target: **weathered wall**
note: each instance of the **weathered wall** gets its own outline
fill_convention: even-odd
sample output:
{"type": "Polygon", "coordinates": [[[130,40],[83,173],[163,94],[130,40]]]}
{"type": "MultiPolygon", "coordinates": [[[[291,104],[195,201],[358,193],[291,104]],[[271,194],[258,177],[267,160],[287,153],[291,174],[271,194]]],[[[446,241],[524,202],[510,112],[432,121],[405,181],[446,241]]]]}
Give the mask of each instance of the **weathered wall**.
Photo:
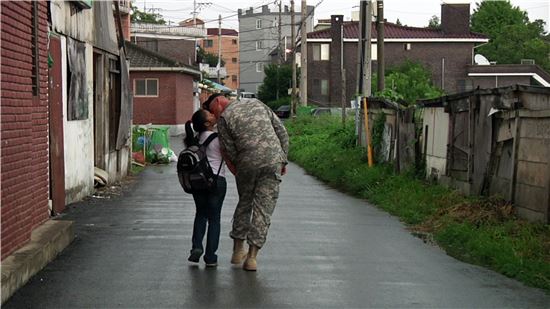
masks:
{"type": "Polygon", "coordinates": [[[447,151],[449,120],[449,114],[445,113],[444,108],[442,107],[423,108],[423,127],[424,136],[426,136],[426,128],[427,130],[427,138],[424,142],[423,146],[426,151],[426,175],[438,178],[446,173],[447,151]]]}
{"type": "MultiPolygon", "coordinates": [[[[66,200],[67,204],[80,200],[86,196],[93,193],[94,167],[93,104],[93,46],[86,43],[86,85],[88,97],[88,118],[84,120],[67,121],[67,106],[68,100],[67,95],[67,61],[65,57],[63,60],[63,92],[64,136],[65,178],[66,200]]],[[[66,55],[66,38],[61,36],[62,44],[62,54],[66,55]]]]}
{"type": "Polygon", "coordinates": [[[32,93],[31,8],[32,2],[1,1],[0,5],[1,15],[0,21],[2,46],[1,51],[1,116],[0,120],[1,132],[0,163],[1,203],[1,260],[28,242],[32,230],[49,218],[48,200],[49,194],[48,113],[48,97],[47,2],[37,2],[39,20],[38,25],[38,33],[39,96],[33,97],[32,93]]]}
{"type": "Polygon", "coordinates": [[[550,95],[546,95],[533,93],[520,93],[520,100],[526,109],[533,111],[531,114],[520,114],[518,135],[516,177],[514,200],[516,206],[519,214],[530,219],[539,221],[550,222],[549,210],[550,212],[550,95]]]}

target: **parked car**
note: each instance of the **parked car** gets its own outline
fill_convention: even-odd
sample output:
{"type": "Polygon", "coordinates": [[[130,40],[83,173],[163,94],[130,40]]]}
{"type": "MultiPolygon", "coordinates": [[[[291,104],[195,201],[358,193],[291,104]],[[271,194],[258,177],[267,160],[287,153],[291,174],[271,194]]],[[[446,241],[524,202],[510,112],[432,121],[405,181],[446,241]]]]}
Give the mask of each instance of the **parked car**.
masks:
{"type": "Polygon", "coordinates": [[[239,96],[239,99],[244,98],[256,98],[256,97],[255,93],[249,92],[241,92],[239,96]]]}
{"type": "Polygon", "coordinates": [[[281,106],[275,110],[276,115],[280,118],[289,118],[290,116],[290,106],[288,105],[283,105],[281,106]]]}

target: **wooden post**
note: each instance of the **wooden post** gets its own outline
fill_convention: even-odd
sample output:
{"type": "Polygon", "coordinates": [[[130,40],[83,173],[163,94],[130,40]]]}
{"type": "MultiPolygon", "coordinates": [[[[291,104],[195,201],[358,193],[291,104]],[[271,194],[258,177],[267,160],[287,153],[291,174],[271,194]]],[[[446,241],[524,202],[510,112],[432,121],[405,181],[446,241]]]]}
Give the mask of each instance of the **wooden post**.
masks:
{"type": "Polygon", "coordinates": [[[509,202],[514,203],[515,201],[516,182],[517,168],[517,158],[519,142],[520,128],[520,122],[519,110],[516,109],[514,112],[515,114],[515,134],[513,139],[512,154],[512,168],[510,178],[510,186],[508,198],[509,202]]]}
{"type": "Polygon", "coordinates": [[[365,129],[367,141],[367,154],[369,168],[373,166],[373,157],[371,143],[371,139],[368,120],[368,108],[367,99],[365,96],[363,99],[364,115],[364,119],[365,129]]]}

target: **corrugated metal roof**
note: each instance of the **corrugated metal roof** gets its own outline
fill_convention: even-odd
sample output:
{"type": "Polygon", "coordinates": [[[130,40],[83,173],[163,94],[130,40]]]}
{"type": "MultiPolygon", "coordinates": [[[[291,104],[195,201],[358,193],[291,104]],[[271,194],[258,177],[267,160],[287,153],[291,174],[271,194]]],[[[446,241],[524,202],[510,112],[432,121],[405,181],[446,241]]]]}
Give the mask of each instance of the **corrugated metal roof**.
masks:
{"type": "MultiPolygon", "coordinates": [[[[384,29],[385,38],[388,39],[466,39],[488,39],[488,37],[482,34],[473,32],[462,34],[446,34],[440,29],[414,27],[402,26],[392,23],[386,21],[384,29]]],[[[359,35],[359,22],[344,22],[344,39],[358,39],[359,35]]],[[[308,39],[331,39],[331,28],[308,33],[308,39]]],[[[373,21],[371,36],[373,38],[377,37],[376,25],[373,21]]]]}

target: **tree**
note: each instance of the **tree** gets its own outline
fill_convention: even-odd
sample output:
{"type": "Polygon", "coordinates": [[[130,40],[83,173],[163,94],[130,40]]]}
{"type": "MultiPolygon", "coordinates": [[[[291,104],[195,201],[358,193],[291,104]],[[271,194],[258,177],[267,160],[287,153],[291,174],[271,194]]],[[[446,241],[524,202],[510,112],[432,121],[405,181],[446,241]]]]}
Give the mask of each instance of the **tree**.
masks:
{"type": "MultiPolygon", "coordinates": [[[[412,105],[419,99],[428,99],[437,97],[443,95],[443,91],[432,84],[430,71],[422,66],[421,64],[407,60],[399,66],[389,70],[386,75],[386,83],[387,87],[381,92],[376,92],[375,96],[385,97],[394,101],[402,101],[401,103],[405,105],[412,105]]],[[[372,83],[376,83],[375,78],[372,83]]]]}
{"type": "Polygon", "coordinates": [[[472,16],[471,22],[472,30],[478,32],[488,35],[490,39],[489,43],[478,48],[477,51],[485,56],[490,60],[503,64],[516,64],[520,63],[521,59],[534,59],[535,62],[547,70],[550,70],[550,61],[548,56],[550,52],[550,45],[546,39],[547,35],[544,30],[545,21],[537,20],[530,22],[526,12],[522,11],[519,7],[513,7],[509,1],[485,1],[478,4],[472,16]]]}
{"type": "Polygon", "coordinates": [[[289,98],[288,89],[291,88],[292,72],[292,66],[287,64],[279,66],[274,64],[272,64],[265,67],[264,71],[265,75],[263,83],[259,88],[258,94],[258,98],[271,107],[275,107],[277,99],[289,98]]]}
{"type": "Polygon", "coordinates": [[[148,13],[140,11],[137,6],[131,5],[132,12],[131,17],[131,22],[149,23],[154,24],[160,24],[165,25],[166,23],[161,14],[157,13],[148,13]]]}
{"type": "Polygon", "coordinates": [[[440,20],[438,16],[434,15],[430,18],[428,26],[428,28],[432,28],[437,29],[435,28],[440,28],[440,20]]]}
{"type": "MultiPolygon", "coordinates": [[[[207,64],[211,67],[216,67],[218,63],[218,56],[212,53],[206,52],[203,48],[199,46],[198,49],[197,54],[198,62],[207,64]]],[[[222,57],[221,62],[221,67],[225,66],[225,62],[222,57]]]]}

